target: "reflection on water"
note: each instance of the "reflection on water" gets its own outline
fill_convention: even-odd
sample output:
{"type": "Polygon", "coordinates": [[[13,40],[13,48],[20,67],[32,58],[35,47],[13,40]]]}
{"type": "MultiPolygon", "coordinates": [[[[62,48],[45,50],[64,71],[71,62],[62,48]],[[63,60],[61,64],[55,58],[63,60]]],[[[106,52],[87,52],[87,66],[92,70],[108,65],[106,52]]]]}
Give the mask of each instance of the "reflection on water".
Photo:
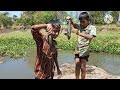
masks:
{"type": "MultiPolygon", "coordinates": [[[[6,62],[2,64],[0,64],[0,79],[8,79],[6,78],[13,79],[34,79],[34,68],[36,55],[36,51],[35,50],[37,49],[34,49],[30,51],[28,55],[24,58],[11,60],[6,59],[6,62]]],[[[94,65],[104,69],[105,70],[109,73],[115,75],[120,75],[120,55],[109,54],[103,53],[91,53],[90,56],[88,64],[90,65],[94,65]]],[[[74,55],[73,51],[69,51],[65,50],[66,51],[60,50],[58,52],[58,58],[59,64],[62,64],[68,62],[66,63],[70,63],[74,64],[75,63],[74,60],[74,55]]]]}

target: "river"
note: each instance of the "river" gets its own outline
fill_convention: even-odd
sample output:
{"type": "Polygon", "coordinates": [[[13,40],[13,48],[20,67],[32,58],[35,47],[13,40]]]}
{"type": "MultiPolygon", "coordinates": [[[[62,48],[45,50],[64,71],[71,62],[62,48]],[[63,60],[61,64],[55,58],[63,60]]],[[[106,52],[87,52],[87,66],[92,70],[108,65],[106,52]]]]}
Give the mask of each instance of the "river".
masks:
{"type": "MultiPolygon", "coordinates": [[[[32,51],[32,52],[28,54],[25,58],[15,59],[11,59],[7,58],[3,59],[6,61],[4,63],[0,64],[0,79],[34,79],[34,71],[35,57],[35,53],[32,53],[35,51],[32,51]]],[[[109,73],[109,74],[116,75],[120,75],[120,55],[111,54],[103,53],[90,53],[90,56],[89,60],[87,64],[90,65],[94,65],[99,67],[103,69],[109,73]]],[[[64,50],[59,50],[59,53],[58,58],[59,64],[68,63],[75,64],[74,59],[74,55],[73,51],[67,51],[69,50],[63,51],[64,50]]]]}

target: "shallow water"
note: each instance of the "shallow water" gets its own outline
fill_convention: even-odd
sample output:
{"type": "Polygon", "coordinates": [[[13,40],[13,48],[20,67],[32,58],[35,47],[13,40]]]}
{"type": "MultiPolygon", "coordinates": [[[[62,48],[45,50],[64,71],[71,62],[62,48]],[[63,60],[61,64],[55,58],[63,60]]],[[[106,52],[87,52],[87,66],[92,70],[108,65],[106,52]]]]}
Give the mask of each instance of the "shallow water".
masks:
{"type": "MultiPolygon", "coordinates": [[[[32,53],[35,51],[32,51],[27,57],[18,59],[7,59],[6,57],[5,61],[7,62],[0,64],[0,79],[34,79],[34,71],[35,57],[35,53],[32,53]]],[[[105,70],[110,74],[115,75],[120,75],[120,55],[109,54],[105,53],[91,53],[90,55],[89,62],[86,64],[93,65],[94,65],[104,69],[105,70]]],[[[65,51],[59,50],[58,61],[59,59],[59,64],[68,63],[70,63],[75,64],[74,59],[74,55],[73,51],[65,51]]]]}
{"type": "Polygon", "coordinates": [[[22,58],[20,59],[11,60],[9,59],[10,60],[6,59],[6,62],[2,64],[0,64],[0,79],[30,79],[34,78],[34,75],[33,68],[30,67],[28,63],[29,62],[27,62],[22,58]]]}
{"type": "MultiPolygon", "coordinates": [[[[113,54],[103,53],[90,53],[90,57],[88,63],[86,64],[90,65],[94,65],[99,67],[103,69],[109,73],[109,74],[116,75],[120,75],[120,55],[113,54]]],[[[66,62],[70,63],[74,63],[75,64],[74,58],[74,54],[73,51],[60,51],[59,54],[59,61],[62,63],[66,62]]]]}

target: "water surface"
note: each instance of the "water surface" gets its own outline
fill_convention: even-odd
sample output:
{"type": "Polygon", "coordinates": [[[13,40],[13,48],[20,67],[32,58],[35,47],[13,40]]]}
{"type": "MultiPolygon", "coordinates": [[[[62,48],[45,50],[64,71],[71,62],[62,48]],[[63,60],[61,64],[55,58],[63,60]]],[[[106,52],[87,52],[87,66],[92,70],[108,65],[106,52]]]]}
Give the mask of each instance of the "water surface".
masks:
{"type": "MultiPolygon", "coordinates": [[[[2,64],[0,64],[0,79],[34,79],[34,71],[35,59],[36,53],[33,53],[36,51],[33,51],[29,53],[25,58],[15,59],[11,59],[5,58],[5,62],[2,64]]],[[[110,74],[115,75],[120,75],[120,55],[111,54],[103,53],[91,53],[90,55],[89,62],[86,64],[93,65],[94,65],[99,67],[105,70],[110,74]]],[[[58,58],[59,64],[67,63],[74,64],[75,64],[74,58],[74,54],[73,51],[67,51],[59,50],[59,53],[58,58]]]]}

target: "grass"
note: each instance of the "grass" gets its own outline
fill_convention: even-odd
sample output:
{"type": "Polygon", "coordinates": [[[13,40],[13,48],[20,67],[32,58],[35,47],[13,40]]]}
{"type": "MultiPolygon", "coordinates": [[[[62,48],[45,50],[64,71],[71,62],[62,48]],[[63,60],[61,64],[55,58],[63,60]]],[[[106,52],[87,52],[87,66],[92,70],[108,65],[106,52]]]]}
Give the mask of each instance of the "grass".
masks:
{"type": "Polygon", "coordinates": [[[104,52],[111,53],[120,54],[120,34],[118,32],[112,31],[108,31],[106,32],[98,32],[97,36],[95,41],[91,43],[91,51],[96,52],[104,52]]]}
{"type": "MultiPolygon", "coordinates": [[[[30,49],[30,48],[34,48],[36,47],[35,43],[33,39],[30,31],[26,31],[22,32],[20,31],[16,31],[14,32],[13,32],[5,34],[1,34],[0,37],[0,55],[4,56],[8,56],[10,58],[15,58],[22,57],[26,56],[26,55],[30,49]]],[[[96,40],[92,41],[91,44],[91,52],[104,52],[109,53],[120,54],[120,29],[119,25],[108,25],[108,26],[106,25],[107,28],[109,28],[109,31],[100,31],[99,29],[104,26],[100,26],[100,25],[95,27],[97,27],[97,35],[96,40]]],[[[74,50],[77,42],[77,38],[75,34],[72,34],[71,38],[69,41],[66,36],[62,33],[62,35],[61,33],[57,39],[57,40],[58,45],[56,46],[60,49],[67,50],[74,50]]]]}
{"type": "Polygon", "coordinates": [[[7,57],[13,58],[14,57],[15,58],[23,56],[25,56],[27,52],[28,49],[29,51],[29,48],[34,47],[35,47],[35,43],[32,38],[31,33],[30,31],[25,32],[15,31],[17,32],[13,32],[6,34],[4,34],[0,35],[0,55],[9,56],[7,57]]]}

